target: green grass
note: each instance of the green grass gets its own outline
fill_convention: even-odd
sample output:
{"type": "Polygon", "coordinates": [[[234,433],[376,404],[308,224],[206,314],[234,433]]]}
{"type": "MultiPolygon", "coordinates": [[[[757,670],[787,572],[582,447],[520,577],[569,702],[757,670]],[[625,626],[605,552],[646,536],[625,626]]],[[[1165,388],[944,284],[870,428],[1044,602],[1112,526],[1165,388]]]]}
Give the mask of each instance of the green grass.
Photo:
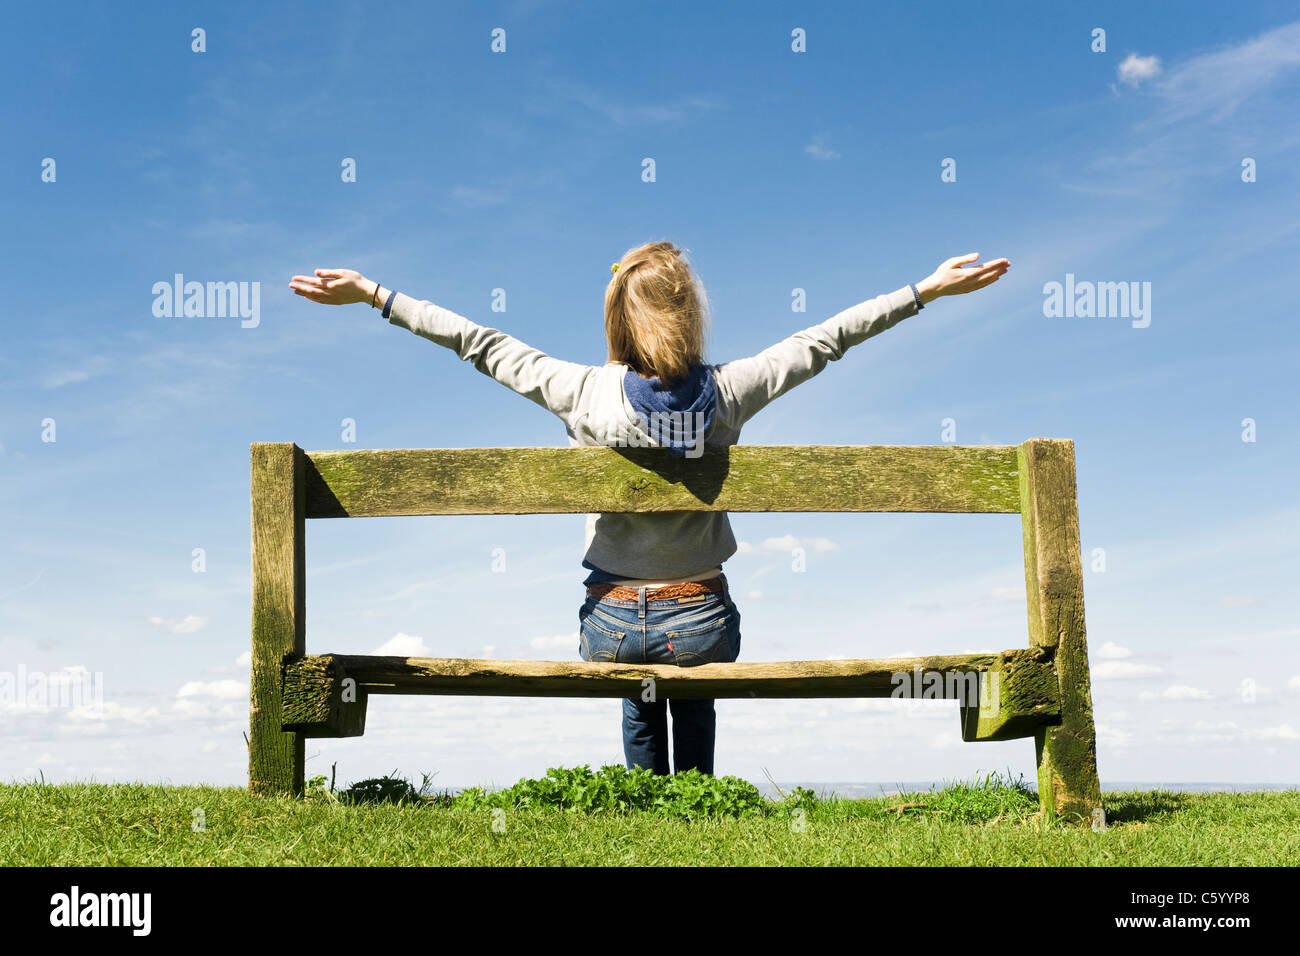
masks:
{"type": "Polygon", "coordinates": [[[821,799],[806,789],[771,802],[744,780],[683,776],[652,779],[617,768],[552,770],[547,777],[493,793],[471,789],[454,797],[392,777],[363,782],[337,794],[316,783],[305,800],[252,798],[240,788],[35,783],[0,786],[0,865],[777,865],[1293,865],[1300,861],[1300,791],[1237,794],[1107,793],[1107,831],[1036,822],[1034,796],[1021,783],[995,776],[926,793],[864,800],[821,799]]]}

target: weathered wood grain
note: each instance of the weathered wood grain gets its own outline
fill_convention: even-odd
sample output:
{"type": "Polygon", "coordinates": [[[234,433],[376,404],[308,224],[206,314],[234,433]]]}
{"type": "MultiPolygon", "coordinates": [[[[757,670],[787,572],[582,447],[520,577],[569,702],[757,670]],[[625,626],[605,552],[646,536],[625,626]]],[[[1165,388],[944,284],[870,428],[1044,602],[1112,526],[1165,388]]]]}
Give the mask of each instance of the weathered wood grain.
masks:
{"type": "Polygon", "coordinates": [[[1040,728],[1035,738],[1038,763],[1038,789],[1043,812],[1087,822],[1102,805],[1096,761],[1096,749],[1084,617],[1083,588],[1073,443],[1067,440],[1032,439],[1019,446],[1021,507],[1030,645],[1052,649],[1061,697],[1061,724],[1040,728]]]}
{"type": "Polygon", "coordinates": [[[1014,513],[1020,509],[1016,446],[736,446],[695,459],[673,458],[656,449],[572,448],[515,448],[318,451],[308,453],[307,514],[308,518],[414,515],[691,511],[779,512],[903,512],[1014,513]]]}
{"type": "Polygon", "coordinates": [[[283,695],[283,727],[307,737],[344,737],[359,736],[364,733],[368,696],[355,680],[344,673],[337,658],[330,656],[309,656],[286,664],[283,695]]]}
{"type": "Polygon", "coordinates": [[[922,694],[916,674],[974,674],[994,666],[999,654],[905,658],[708,664],[686,668],[669,665],[640,665],[588,662],[566,662],[320,655],[289,663],[288,669],[304,685],[315,681],[320,696],[328,693],[326,675],[335,672],[354,678],[366,695],[397,694],[548,697],[639,697],[648,681],[653,681],[655,698],[821,698],[914,696],[955,697],[947,683],[935,695],[922,694]],[[913,695],[899,690],[909,686],[918,688],[913,695]]]}
{"type": "Polygon", "coordinates": [[[1032,737],[1045,725],[1060,722],[1061,699],[1050,649],[1043,647],[1005,651],[986,675],[981,675],[980,698],[976,706],[962,706],[961,713],[963,740],[970,742],[1007,740],[1032,737]]]}
{"type": "Polygon", "coordinates": [[[252,608],[249,762],[250,792],[267,794],[302,792],[304,745],[300,736],[282,729],[282,669],[286,658],[305,653],[305,509],[304,452],[292,443],[256,443],[251,446],[252,608]]]}

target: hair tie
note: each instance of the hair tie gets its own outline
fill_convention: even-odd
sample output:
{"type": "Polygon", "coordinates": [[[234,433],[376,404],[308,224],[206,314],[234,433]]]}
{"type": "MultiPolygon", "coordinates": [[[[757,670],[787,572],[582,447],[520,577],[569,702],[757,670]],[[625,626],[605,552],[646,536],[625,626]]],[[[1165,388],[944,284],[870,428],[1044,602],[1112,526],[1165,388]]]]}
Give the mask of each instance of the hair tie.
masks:
{"type": "Polygon", "coordinates": [[[616,274],[619,268],[619,263],[615,262],[611,267],[611,273],[616,274]]]}

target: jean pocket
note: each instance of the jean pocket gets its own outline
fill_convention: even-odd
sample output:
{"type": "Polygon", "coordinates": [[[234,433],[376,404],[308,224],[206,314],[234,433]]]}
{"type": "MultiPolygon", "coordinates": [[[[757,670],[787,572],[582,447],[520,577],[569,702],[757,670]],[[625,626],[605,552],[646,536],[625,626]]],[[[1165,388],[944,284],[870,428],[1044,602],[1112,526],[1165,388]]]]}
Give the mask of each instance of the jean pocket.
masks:
{"type": "Polygon", "coordinates": [[[724,608],[720,614],[702,622],[694,622],[685,627],[675,627],[664,631],[668,646],[678,666],[694,666],[709,663],[730,661],[733,651],[729,637],[729,626],[733,615],[729,608],[724,608]]]}
{"type": "Polygon", "coordinates": [[[609,629],[594,621],[591,616],[586,616],[581,622],[579,632],[581,647],[581,654],[584,660],[591,662],[613,662],[617,660],[618,651],[627,632],[609,629]]]}

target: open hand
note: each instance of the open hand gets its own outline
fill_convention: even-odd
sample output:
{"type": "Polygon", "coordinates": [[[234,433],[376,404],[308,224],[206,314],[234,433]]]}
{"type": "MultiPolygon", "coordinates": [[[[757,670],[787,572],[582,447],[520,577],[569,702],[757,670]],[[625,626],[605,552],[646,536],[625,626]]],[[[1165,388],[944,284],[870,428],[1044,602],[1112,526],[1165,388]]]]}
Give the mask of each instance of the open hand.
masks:
{"type": "Polygon", "coordinates": [[[965,294],[980,289],[996,281],[1009,269],[1009,259],[1003,258],[973,266],[979,259],[978,252],[962,256],[951,258],[943,262],[932,274],[916,286],[923,303],[941,296],[965,294]]]}
{"type": "Polygon", "coordinates": [[[367,279],[356,271],[347,269],[316,269],[313,276],[294,275],[289,286],[296,294],[322,304],[341,305],[364,302],[370,302],[377,288],[377,284],[367,279]]]}

